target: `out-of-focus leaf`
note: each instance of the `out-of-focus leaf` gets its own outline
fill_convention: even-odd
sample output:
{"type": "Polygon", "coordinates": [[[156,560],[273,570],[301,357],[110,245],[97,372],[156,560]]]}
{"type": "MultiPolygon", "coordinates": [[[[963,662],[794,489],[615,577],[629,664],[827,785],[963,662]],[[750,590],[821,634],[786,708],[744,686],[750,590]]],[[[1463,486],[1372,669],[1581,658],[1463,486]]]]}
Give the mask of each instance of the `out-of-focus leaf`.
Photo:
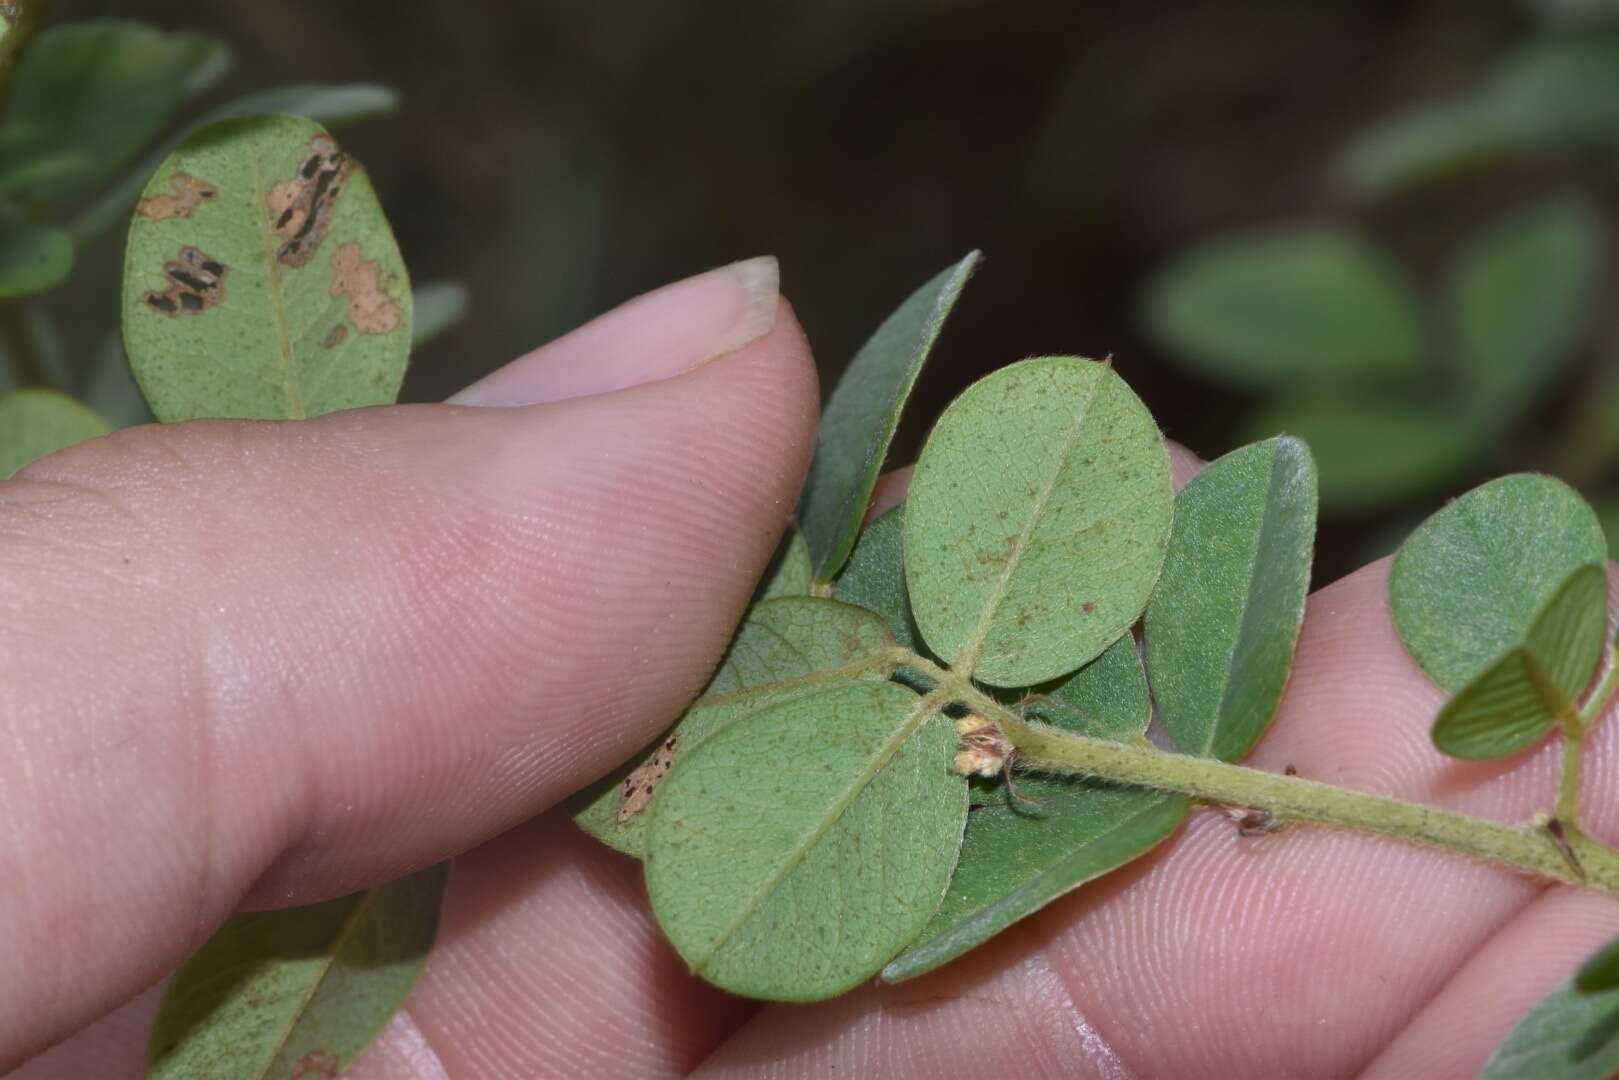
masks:
{"type": "Polygon", "coordinates": [[[1479,760],[1510,756],[1535,744],[1552,731],[1575,707],[1575,698],[1593,676],[1606,639],[1606,578],[1602,565],[1589,564],[1576,569],[1553,596],[1531,626],[1522,644],[1511,649],[1453,696],[1440,711],[1432,727],[1432,740],[1439,750],[1454,757],[1479,760]]]}
{"type": "Polygon", "coordinates": [[[809,543],[818,580],[830,581],[842,566],[853,547],[873,489],[909,394],[948,316],[981,256],[975,251],[916,290],[882,324],[849,365],[829,399],[818,430],[816,451],[798,511],[798,521],[809,543]]]}
{"type": "Polygon", "coordinates": [[[336,1076],[378,1035],[404,1001],[421,971],[435,937],[448,862],[375,889],[312,906],[235,916],[169,982],[150,1038],[148,1065],[151,1080],[258,1080],[262,1078],[336,1076]]]}
{"type": "Polygon", "coordinates": [[[1197,369],[1234,382],[1259,386],[1354,381],[1362,383],[1406,377],[1417,368],[1423,346],[1417,304],[1390,262],[1353,233],[1328,225],[1308,224],[1233,235],[1189,249],[1160,271],[1148,285],[1143,311],[1147,330],[1176,357],[1197,369]]]}
{"type": "Polygon", "coordinates": [[[1246,424],[1251,438],[1260,439],[1281,433],[1296,436],[1309,447],[1318,468],[1321,507],[1327,511],[1363,511],[1389,506],[1430,491],[1466,472],[1486,447],[1480,430],[1451,409],[1432,407],[1403,399],[1331,398],[1313,395],[1295,398],[1284,397],[1259,410],[1246,424]]]}
{"type": "Polygon", "coordinates": [[[1430,516],[1404,543],[1395,558],[1390,576],[1390,603],[1394,621],[1410,654],[1438,685],[1455,693],[1525,638],[1547,603],[1579,567],[1604,562],[1607,542],[1591,508],[1576,491],[1551,476],[1523,473],[1501,477],[1474,489],[1430,516]]]}
{"type": "Polygon", "coordinates": [[[1592,994],[1619,988],[1619,937],[1611,940],[1584,962],[1578,970],[1574,980],[1576,989],[1583,994],[1592,994]]]}
{"type": "Polygon", "coordinates": [[[917,625],[930,648],[959,671],[994,685],[1021,687],[1051,679],[1081,667],[1122,636],[1139,616],[1159,575],[1169,534],[1173,500],[1167,451],[1150,413],[1108,364],[1071,357],[1026,360],[995,372],[971,386],[941,416],[922,451],[907,498],[903,536],[906,577],[917,625]]]}
{"type": "Polygon", "coordinates": [[[79,442],[108,433],[112,429],[100,417],[70,397],[55,390],[39,388],[26,388],[0,395],[0,479],[7,478],[32,461],[79,442]]]}
{"type": "Polygon", "coordinates": [[[82,242],[126,221],[146,183],[173,149],[196,131],[225,120],[257,115],[285,114],[305,117],[330,128],[395,111],[401,101],[396,91],[383,85],[361,84],[297,85],[256,92],[209,111],[157,152],[149,156],[88,205],[69,226],[74,236],[82,242]]]}
{"type": "Polygon", "coordinates": [[[120,428],[149,423],[155,420],[130,369],[120,335],[109,334],[100,347],[84,379],[82,397],[86,404],[116,428],[120,428]]]}
{"type": "Polygon", "coordinates": [[[852,682],[767,709],[721,730],[673,768],[653,806],[647,845],[646,882],[655,915],[672,944],[695,973],[734,993],[777,1000],[814,1000],[845,992],[872,976],[922,930],[941,901],[960,847],[967,810],[964,780],[949,770],[957,739],[951,724],[924,699],[890,682],[852,682]]]}
{"type": "Polygon", "coordinates": [[[1534,401],[1535,395],[1556,377],[1588,314],[1598,276],[1604,224],[1588,204],[1567,199],[1521,213],[1489,230],[1463,253],[1449,282],[1449,305],[1460,348],[1457,360],[1469,402],[1486,424],[1509,419],[1534,401]]]}
{"type": "Polygon", "coordinates": [[[75,254],[73,241],[67,230],[55,226],[29,223],[0,217],[0,299],[13,299],[46,291],[64,282],[72,271],[75,254]]]}
{"type": "Polygon", "coordinates": [[[1270,724],[1286,684],[1303,618],[1314,545],[1317,499],[1315,467],[1305,443],[1284,436],[1243,447],[1216,460],[1189,482],[1176,497],[1174,522],[1164,572],[1145,612],[1144,637],[1154,696],[1170,735],[1182,752],[1234,761],[1246,755],[1270,724]]]}
{"type": "Polygon", "coordinates": [[[117,20],[97,20],[69,24],[42,32],[22,57],[0,133],[0,192],[19,198],[63,201],[79,195],[115,174],[161,129],[184,99],[192,83],[218,72],[225,47],[213,38],[187,31],[167,33],[140,23],[117,20]],[[32,162],[55,162],[51,171],[43,175],[32,162]]]}
{"type": "Polygon", "coordinates": [[[1608,1080],[1619,1071],[1619,993],[1581,994],[1570,980],[1561,984],[1538,1003],[1514,1029],[1486,1064],[1480,1080],[1608,1080]]]}
{"type": "Polygon", "coordinates": [[[1476,88],[1456,97],[1426,104],[1373,127],[1350,142],[1337,166],[1342,183],[1363,197],[1380,197],[1404,187],[1504,156],[1542,152],[1560,145],[1619,143],[1619,35],[1535,38],[1504,59],[1476,88]]]}
{"type": "Polygon", "coordinates": [[[419,348],[461,322],[466,316],[469,305],[469,294],[465,285],[458,281],[440,280],[414,286],[412,341],[413,350],[419,348]]]}
{"type": "Polygon", "coordinates": [[[1547,26],[1558,29],[1584,29],[1619,24],[1619,0],[1525,0],[1524,6],[1547,26]]]}
{"type": "Polygon", "coordinates": [[[149,183],[132,221],[124,269],[122,327],[130,363],[155,414],[164,421],[213,416],[295,420],[336,410],[394,402],[410,351],[411,295],[403,260],[366,174],[317,123],[284,115],[227,121],[195,134],[168,158],[149,183]]]}

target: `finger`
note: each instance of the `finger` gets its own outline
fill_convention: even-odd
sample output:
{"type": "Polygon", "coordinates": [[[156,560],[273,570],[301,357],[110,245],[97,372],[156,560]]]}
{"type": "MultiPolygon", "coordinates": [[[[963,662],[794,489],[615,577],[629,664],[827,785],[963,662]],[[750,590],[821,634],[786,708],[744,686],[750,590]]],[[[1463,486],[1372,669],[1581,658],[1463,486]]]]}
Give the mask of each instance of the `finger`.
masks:
{"type": "Polygon", "coordinates": [[[401,407],[340,414],[295,425],[204,423],[132,430],[47,459],[0,489],[0,652],[7,656],[8,707],[0,729],[0,933],[14,976],[0,982],[0,1063],[48,1042],[147,985],[185,956],[240,902],[294,904],[372,884],[444,857],[521,821],[623,759],[677,713],[710,673],[790,511],[813,442],[814,372],[798,326],[784,306],[772,332],[752,345],[677,377],[619,392],[524,408],[401,407]]]}

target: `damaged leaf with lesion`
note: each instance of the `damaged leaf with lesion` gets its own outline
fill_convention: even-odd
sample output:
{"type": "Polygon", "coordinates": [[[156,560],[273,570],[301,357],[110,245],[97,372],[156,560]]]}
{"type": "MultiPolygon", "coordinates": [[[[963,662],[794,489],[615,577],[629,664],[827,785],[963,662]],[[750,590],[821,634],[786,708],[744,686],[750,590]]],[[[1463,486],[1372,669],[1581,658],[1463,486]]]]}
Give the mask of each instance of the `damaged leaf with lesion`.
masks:
{"type": "Polygon", "coordinates": [[[157,417],[167,421],[213,416],[294,420],[340,409],[390,403],[396,398],[410,348],[411,300],[407,271],[365,171],[318,123],[294,117],[272,116],[233,120],[204,129],[179,146],[151,178],[132,218],[125,266],[123,327],[130,363],[157,417]]]}

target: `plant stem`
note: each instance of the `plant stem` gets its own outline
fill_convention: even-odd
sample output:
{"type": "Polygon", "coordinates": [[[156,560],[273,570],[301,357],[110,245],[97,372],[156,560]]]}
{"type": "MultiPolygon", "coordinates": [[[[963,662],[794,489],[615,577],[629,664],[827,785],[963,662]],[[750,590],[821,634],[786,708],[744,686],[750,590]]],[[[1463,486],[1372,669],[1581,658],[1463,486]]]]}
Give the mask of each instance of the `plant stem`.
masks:
{"type": "Polygon", "coordinates": [[[1539,825],[1511,825],[1428,806],[1208,759],[1161,750],[1148,744],[1127,744],[1074,734],[1042,724],[1028,722],[964,678],[919,656],[905,662],[927,673],[953,699],[996,722],[1021,755],[1021,762],[1035,770],[1180,793],[1201,801],[1266,811],[1279,820],[1322,824],[1386,836],[1464,854],[1552,880],[1595,888],[1619,896],[1619,851],[1585,837],[1577,828],[1567,830],[1568,856],[1552,834],[1539,825]]]}
{"type": "Polygon", "coordinates": [[[1619,686],[1619,649],[1610,650],[1606,668],[1601,679],[1585,703],[1576,714],[1565,717],[1562,726],[1564,738],[1563,764],[1555,812],[1556,817],[1564,829],[1573,834],[1583,835],[1579,824],[1578,803],[1581,761],[1585,737],[1607,708],[1619,686]]]}

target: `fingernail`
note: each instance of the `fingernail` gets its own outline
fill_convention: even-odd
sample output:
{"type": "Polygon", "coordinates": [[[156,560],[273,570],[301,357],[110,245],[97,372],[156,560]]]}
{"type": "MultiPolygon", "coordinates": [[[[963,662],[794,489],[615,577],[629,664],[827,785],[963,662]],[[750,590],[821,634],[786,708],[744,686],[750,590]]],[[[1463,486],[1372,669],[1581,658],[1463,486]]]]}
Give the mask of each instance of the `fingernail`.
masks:
{"type": "Polygon", "coordinates": [[[628,388],[677,376],[743,347],[767,334],[775,324],[779,299],[779,268],[774,256],[762,256],[730,264],[663,287],[628,302],[555,341],[512,362],[449,399],[456,404],[511,406],[543,403],[628,388]]]}

